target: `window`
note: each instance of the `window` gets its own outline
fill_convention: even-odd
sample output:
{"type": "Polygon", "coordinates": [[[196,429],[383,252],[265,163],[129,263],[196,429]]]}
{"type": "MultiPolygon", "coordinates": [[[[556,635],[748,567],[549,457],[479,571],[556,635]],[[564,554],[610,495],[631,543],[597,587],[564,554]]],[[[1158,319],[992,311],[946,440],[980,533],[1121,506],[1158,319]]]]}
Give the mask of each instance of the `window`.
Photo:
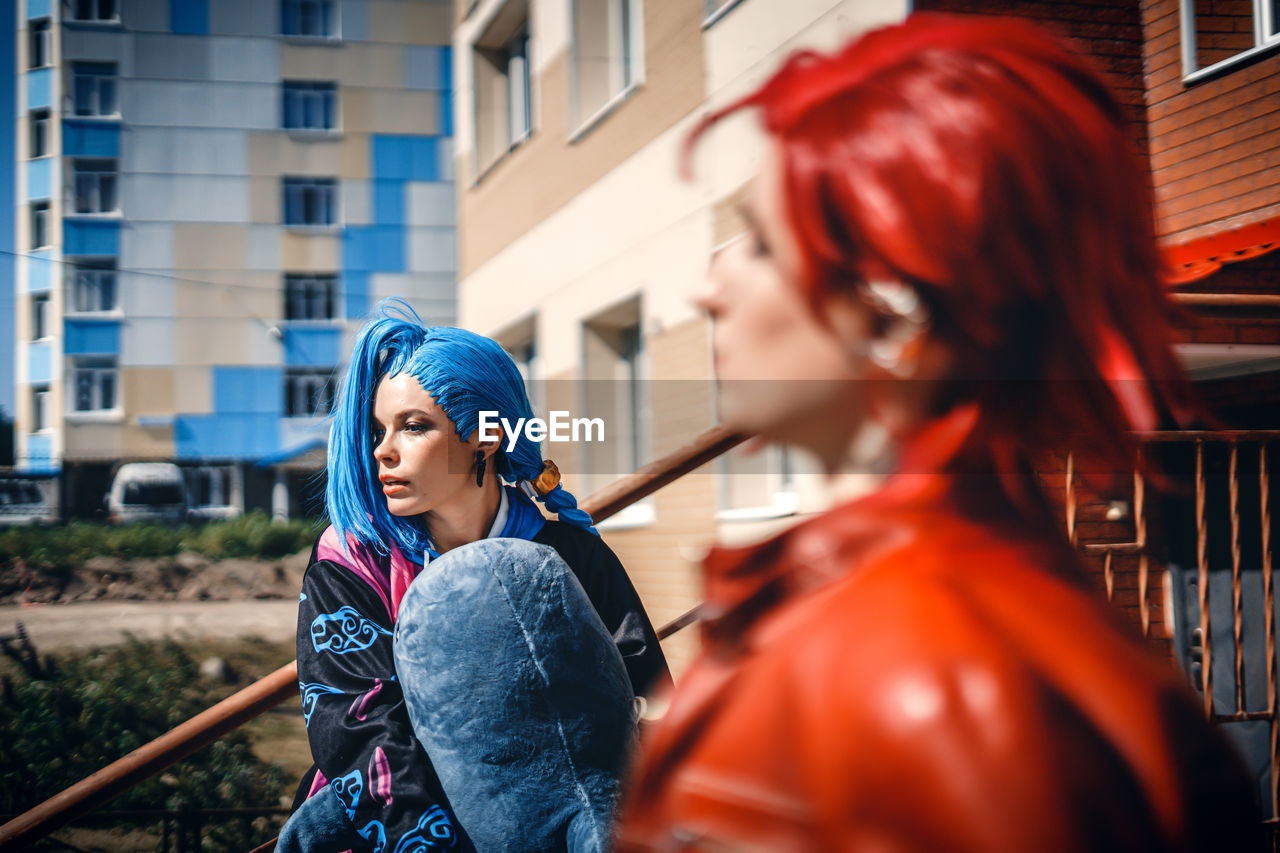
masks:
{"type": "Polygon", "coordinates": [[[48,385],[34,385],[32,389],[31,432],[38,432],[52,428],[51,411],[51,393],[48,385]]]}
{"type": "Polygon", "coordinates": [[[643,354],[639,299],[630,301],[590,319],[583,327],[583,375],[586,380],[583,413],[574,413],[574,417],[599,418],[604,422],[604,441],[583,441],[591,483],[586,492],[594,491],[622,475],[631,473],[645,461],[643,447],[643,413],[645,406],[642,372],[643,354]]]}
{"type": "Polygon", "coordinates": [[[88,214],[109,213],[117,210],[117,187],[116,161],[112,159],[78,159],[73,161],[74,212],[78,214],[88,214]]]}
{"type": "Polygon", "coordinates": [[[474,101],[476,133],[477,174],[481,174],[529,136],[532,126],[530,95],[528,18],[527,6],[523,0],[512,0],[494,19],[473,46],[475,76],[474,101]]]}
{"type": "Polygon", "coordinates": [[[337,126],[336,113],[336,85],[331,82],[291,82],[285,81],[283,91],[283,126],[287,129],[316,130],[332,130],[337,126]]]}
{"type": "Polygon", "coordinates": [[[332,178],[313,178],[287,177],[283,179],[284,211],[284,221],[286,225],[302,225],[311,226],[335,224],[335,211],[336,181],[332,178]]]}
{"type": "Polygon", "coordinates": [[[320,416],[329,414],[333,403],[334,393],[331,368],[312,369],[291,369],[287,371],[285,379],[285,415],[290,416],[320,416]]]}
{"type": "Polygon", "coordinates": [[[1183,75],[1186,82],[1224,70],[1263,51],[1280,46],[1280,0],[1181,0],[1181,26],[1183,75]]]}
{"type": "Polygon", "coordinates": [[[115,64],[97,63],[77,63],[73,65],[72,82],[73,111],[75,116],[115,116],[117,112],[116,83],[116,68],[115,64]]]}
{"type": "Polygon", "coordinates": [[[535,415],[546,416],[547,410],[544,405],[546,394],[545,384],[541,375],[540,356],[537,345],[536,317],[530,316],[494,337],[512,357],[525,383],[526,391],[535,415]]]}
{"type": "Polygon", "coordinates": [[[192,506],[227,506],[233,504],[236,481],[234,467],[229,465],[210,465],[184,468],[183,472],[186,482],[186,489],[189,502],[192,506]]]}
{"type": "Polygon", "coordinates": [[[118,370],[114,358],[81,358],[73,361],[72,374],[72,387],[74,412],[108,411],[116,408],[118,370]]]}
{"type": "Polygon", "coordinates": [[[640,40],[638,36],[639,0],[573,0],[573,76],[574,120],[577,125],[584,127],[638,82],[640,68],[640,40]]]}
{"type": "Polygon", "coordinates": [[[50,296],[46,293],[31,295],[31,340],[38,340],[48,337],[50,333],[50,296]]]}
{"type": "Polygon", "coordinates": [[[704,7],[705,15],[703,26],[707,27],[713,24],[724,16],[741,2],[741,0],[704,0],[704,7]]]}
{"type": "Polygon", "coordinates": [[[73,310],[79,312],[97,312],[110,311],[116,309],[116,282],[117,274],[114,260],[98,262],[80,262],[70,268],[72,299],[73,310]]]}
{"type": "Polygon", "coordinates": [[[337,33],[335,10],[335,3],[331,0],[283,0],[281,32],[286,35],[316,37],[333,37],[337,33]]]}
{"type": "Polygon", "coordinates": [[[119,13],[117,0],[72,0],[72,16],[74,20],[84,22],[115,22],[119,20],[119,13]]]}
{"type": "Polygon", "coordinates": [[[50,217],[50,207],[49,202],[35,202],[30,205],[30,215],[31,249],[45,248],[49,245],[50,235],[49,221],[50,217]]]}
{"type": "Polygon", "coordinates": [[[49,134],[50,112],[44,109],[30,111],[29,116],[29,148],[28,157],[33,158],[43,157],[49,153],[49,134]]]}
{"type": "Polygon", "coordinates": [[[290,274],[285,276],[285,296],[284,317],[289,320],[330,320],[336,317],[336,301],[337,281],[335,275],[316,275],[290,274]]]}
{"type": "Polygon", "coordinates": [[[46,19],[30,21],[28,25],[28,67],[32,69],[42,68],[51,65],[51,38],[50,21],[46,19]]]}

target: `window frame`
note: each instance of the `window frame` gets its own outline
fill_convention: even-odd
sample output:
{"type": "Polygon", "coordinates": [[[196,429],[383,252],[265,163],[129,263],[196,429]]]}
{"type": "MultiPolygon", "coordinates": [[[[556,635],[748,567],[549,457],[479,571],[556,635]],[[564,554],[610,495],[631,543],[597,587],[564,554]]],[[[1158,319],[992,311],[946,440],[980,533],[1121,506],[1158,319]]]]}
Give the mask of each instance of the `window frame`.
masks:
{"type": "Polygon", "coordinates": [[[72,84],[69,91],[71,101],[70,118],[119,118],[119,87],[118,66],[114,63],[84,62],[74,62],[71,67],[72,84]],[[93,81],[92,98],[93,111],[81,112],[80,85],[82,81],[93,81]],[[111,111],[104,111],[103,106],[103,84],[109,84],[111,111]]]}
{"type": "Polygon", "coordinates": [[[74,357],[69,366],[68,386],[70,390],[67,401],[69,408],[67,414],[73,416],[115,414],[121,412],[120,373],[118,360],[115,356],[107,357],[74,357]],[[89,378],[90,408],[80,408],[81,392],[81,379],[89,378]],[[103,381],[110,379],[110,405],[103,405],[105,395],[103,381]]]}
{"type": "Polygon", "coordinates": [[[584,137],[643,86],[645,79],[645,65],[644,61],[645,39],[643,20],[643,0],[604,0],[610,3],[626,4],[626,14],[618,16],[624,21],[623,45],[626,55],[624,60],[625,78],[620,89],[611,93],[599,107],[584,117],[580,101],[578,47],[577,4],[588,0],[569,0],[568,56],[569,66],[570,132],[567,140],[572,144],[584,137]]]}
{"type": "Polygon", "coordinates": [[[120,214],[119,171],[119,161],[115,158],[100,158],[79,157],[70,159],[71,180],[67,182],[71,193],[70,214],[78,217],[101,216],[112,216],[120,214]],[[97,204],[87,206],[94,209],[81,209],[82,195],[82,186],[93,188],[88,197],[97,204]],[[104,207],[104,199],[107,195],[112,206],[104,207]]]}
{"type": "Polygon", "coordinates": [[[284,175],[281,179],[282,195],[282,225],[290,228],[333,229],[339,226],[339,216],[338,181],[337,177],[284,175]],[[327,198],[321,205],[324,212],[323,221],[313,221],[304,216],[309,206],[307,192],[315,192],[321,190],[327,190],[327,198]],[[301,220],[291,220],[289,212],[293,209],[299,209],[304,214],[301,220]],[[291,192],[298,194],[298,207],[291,206],[291,192]]]}
{"type": "Polygon", "coordinates": [[[49,156],[51,152],[51,144],[50,133],[52,125],[51,112],[48,108],[41,107],[29,110],[28,115],[28,159],[36,159],[49,156]],[[37,137],[37,128],[41,128],[43,132],[37,137]],[[43,141],[42,145],[36,145],[37,138],[43,141]]]}
{"type": "Polygon", "coordinates": [[[532,65],[534,40],[528,0],[508,0],[493,9],[468,45],[468,55],[472,80],[470,118],[474,143],[472,147],[473,184],[477,184],[494,168],[533,136],[536,130],[532,65]],[[482,87],[480,81],[482,62],[495,69],[502,68],[492,79],[502,79],[502,102],[494,104],[490,110],[482,111],[482,87]],[[489,112],[502,115],[503,131],[500,135],[495,128],[486,128],[480,117],[489,112]],[[514,121],[517,99],[522,103],[518,122],[514,121]]]}
{"type": "Polygon", "coordinates": [[[339,40],[341,36],[341,4],[333,0],[281,0],[279,33],[286,38],[324,41],[339,40]],[[314,6],[320,9],[327,9],[328,14],[322,18],[327,25],[323,28],[324,32],[305,32],[302,23],[305,19],[301,13],[309,6],[314,6]],[[298,31],[289,32],[290,8],[298,8],[298,31]]]}
{"type": "Polygon", "coordinates": [[[705,15],[701,26],[704,31],[713,26],[741,4],[744,0],[704,0],[705,15]]]}
{"type": "Polygon", "coordinates": [[[52,336],[52,309],[51,294],[45,293],[32,293],[30,297],[30,320],[31,330],[29,338],[31,342],[42,341],[48,339],[52,336]]]}
{"type": "Polygon", "coordinates": [[[330,322],[341,319],[338,314],[339,300],[338,275],[326,273],[286,273],[284,277],[283,302],[283,319],[289,322],[330,322]],[[318,297],[324,304],[323,316],[305,316],[311,314],[310,307],[318,297]],[[300,311],[293,310],[300,305],[304,309],[300,311]],[[316,290],[324,290],[317,298],[316,290]]]}
{"type": "Polygon", "coordinates": [[[117,24],[121,23],[120,10],[120,0],[71,0],[66,4],[70,7],[67,20],[77,24],[117,24]],[[111,4],[113,12],[111,17],[103,17],[96,14],[89,17],[80,17],[77,13],[77,8],[83,1],[96,10],[105,2],[111,4]]]}
{"type": "Polygon", "coordinates": [[[31,202],[29,206],[29,235],[30,249],[35,250],[49,248],[52,244],[52,212],[51,203],[46,200],[31,202]],[[36,239],[40,236],[44,239],[36,239]]]}
{"type": "Polygon", "coordinates": [[[27,44],[27,70],[36,70],[52,67],[53,63],[52,52],[52,22],[50,18],[39,18],[28,21],[27,26],[28,33],[27,44]],[[35,60],[37,52],[40,54],[41,62],[37,64],[35,60]],[[35,49],[39,44],[39,50],[35,49]]]}
{"type": "Polygon", "coordinates": [[[283,80],[281,88],[281,127],[287,131],[301,133],[333,133],[339,131],[341,126],[339,112],[338,85],[336,81],[300,80],[283,80]],[[290,125],[291,101],[296,102],[301,99],[301,108],[304,115],[308,104],[317,98],[321,100],[320,112],[329,122],[316,125],[304,123],[290,125]]]}
{"type": "Polygon", "coordinates": [[[68,304],[72,307],[68,313],[83,314],[100,314],[117,312],[119,308],[118,270],[115,258],[95,260],[81,258],[68,267],[68,304]],[[85,300],[83,295],[96,291],[99,307],[93,308],[82,307],[85,300]],[[108,305],[102,306],[102,294],[104,289],[109,293],[108,305]],[[104,287],[103,280],[109,280],[109,286],[104,287]],[[92,286],[87,285],[90,280],[94,282],[92,286]]]}
{"type": "Polygon", "coordinates": [[[30,386],[31,394],[31,410],[29,414],[30,433],[42,433],[53,429],[52,389],[49,383],[40,383],[30,386]]]}
{"type": "Polygon", "coordinates": [[[285,372],[284,383],[284,399],[283,416],[287,418],[315,418],[326,417],[332,412],[336,396],[335,367],[288,367],[285,372]],[[305,394],[306,404],[299,406],[300,394],[305,394]]]}
{"type": "Polygon", "coordinates": [[[1272,10],[1269,0],[1252,0],[1254,29],[1254,46],[1205,67],[1199,67],[1197,55],[1198,50],[1195,0],[1179,0],[1180,40],[1182,67],[1182,82],[1188,85],[1232,70],[1280,48],[1280,15],[1273,21],[1272,10]]]}

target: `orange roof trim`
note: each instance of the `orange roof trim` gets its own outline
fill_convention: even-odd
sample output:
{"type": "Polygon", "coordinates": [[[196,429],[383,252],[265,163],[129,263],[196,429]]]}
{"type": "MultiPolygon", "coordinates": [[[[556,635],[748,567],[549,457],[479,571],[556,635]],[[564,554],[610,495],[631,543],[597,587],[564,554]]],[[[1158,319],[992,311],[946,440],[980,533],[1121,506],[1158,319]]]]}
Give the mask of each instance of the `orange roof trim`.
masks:
{"type": "Polygon", "coordinates": [[[1170,271],[1166,283],[1171,286],[1183,285],[1206,277],[1219,270],[1224,264],[1247,260],[1280,248],[1280,218],[1256,223],[1218,234],[1211,235],[1179,245],[1166,247],[1164,251],[1165,260],[1170,271]]]}

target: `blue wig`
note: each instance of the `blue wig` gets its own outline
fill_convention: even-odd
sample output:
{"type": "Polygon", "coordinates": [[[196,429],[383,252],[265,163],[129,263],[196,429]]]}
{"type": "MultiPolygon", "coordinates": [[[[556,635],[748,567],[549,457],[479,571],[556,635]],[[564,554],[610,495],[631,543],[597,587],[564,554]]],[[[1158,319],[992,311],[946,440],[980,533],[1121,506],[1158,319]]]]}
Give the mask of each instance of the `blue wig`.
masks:
{"type": "MultiPolygon", "coordinates": [[[[511,423],[533,417],[524,382],[513,360],[494,340],[455,327],[427,327],[404,300],[390,299],[381,302],[376,316],[359,333],[338,397],[328,444],[328,477],[325,508],[342,542],[352,533],[359,542],[385,555],[391,542],[412,560],[432,545],[426,530],[413,519],[393,516],[388,510],[378,480],[373,437],[372,410],[376,389],[382,378],[407,373],[413,376],[455,425],[459,437],[465,442],[479,426],[479,411],[494,411],[511,423]]],[[[498,476],[510,482],[536,478],[543,466],[540,444],[520,435],[508,453],[508,435],[490,459],[498,476]]],[[[562,520],[590,529],[591,521],[571,493],[559,486],[539,499],[562,520]]]]}

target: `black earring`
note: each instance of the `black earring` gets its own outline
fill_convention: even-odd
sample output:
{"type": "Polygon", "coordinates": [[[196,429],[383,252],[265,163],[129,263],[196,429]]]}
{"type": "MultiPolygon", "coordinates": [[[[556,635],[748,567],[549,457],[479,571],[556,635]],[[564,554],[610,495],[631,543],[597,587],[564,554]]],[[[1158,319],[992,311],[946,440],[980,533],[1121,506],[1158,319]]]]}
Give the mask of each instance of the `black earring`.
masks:
{"type": "Polygon", "coordinates": [[[483,488],[483,480],[487,463],[483,452],[478,450],[475,455],[476,465],[476,485],[483,488]]]}

